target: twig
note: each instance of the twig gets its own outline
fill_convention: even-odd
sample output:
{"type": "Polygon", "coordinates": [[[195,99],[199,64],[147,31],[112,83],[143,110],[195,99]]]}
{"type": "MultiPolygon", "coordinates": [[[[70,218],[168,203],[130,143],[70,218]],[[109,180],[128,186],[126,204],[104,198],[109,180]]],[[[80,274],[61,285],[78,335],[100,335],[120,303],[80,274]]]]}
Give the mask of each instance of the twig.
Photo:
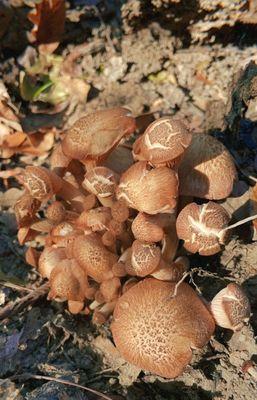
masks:
{"type": "Polygon", "coordinates": [[[18,291],[22,291],[33,292],[34,290],[30,288],[29,288],[19,285],[9,282],[0,280],[0,285],[13,289],[18,291]]]}
{"type": "Polygon", "coordinates": [[[49,289],[49,284],[45,283],[23,297],[15,300],[15,301],[8,304],[0,310],[0,320],[2,320],[11,316],[20,311],[29,304],[33,303],[39,299],[41,297],[45,296],[47,293],[49,289]]]}
{"type": "Polygon", "coordinates": [[[106,400],[114,400],[108,396],[94,389],[88,388],[90,387],[85,386],[72,382],[61,379],[48,376],[29,374],[23,374],[19,375],[15,375],[9,378],[11,380],[17,380],[22,379],[26,380],[29,379],[34,379],[41,380],[52,381],[63,384],[68,386],[72,386],[77,388],[85,390],[94,394],[106,400]]]}

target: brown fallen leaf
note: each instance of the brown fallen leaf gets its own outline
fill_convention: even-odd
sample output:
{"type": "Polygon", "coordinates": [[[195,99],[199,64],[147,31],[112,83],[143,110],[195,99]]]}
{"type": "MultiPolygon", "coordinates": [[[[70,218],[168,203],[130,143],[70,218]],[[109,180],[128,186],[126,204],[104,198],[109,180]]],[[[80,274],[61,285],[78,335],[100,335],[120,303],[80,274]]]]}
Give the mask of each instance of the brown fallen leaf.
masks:
{"type": "Polygon", "coordinates": [[[62,36],[64,32],[65,18],[65,0],[42,0],[42,3],[36,4],[34,9],[28,14],[28,18],[34,25],[34,26],[31,32],[30,39],[35,42],[39,45],[44,45],[41,48],[43,52],[51,53],[57,48],[62,36]]]}

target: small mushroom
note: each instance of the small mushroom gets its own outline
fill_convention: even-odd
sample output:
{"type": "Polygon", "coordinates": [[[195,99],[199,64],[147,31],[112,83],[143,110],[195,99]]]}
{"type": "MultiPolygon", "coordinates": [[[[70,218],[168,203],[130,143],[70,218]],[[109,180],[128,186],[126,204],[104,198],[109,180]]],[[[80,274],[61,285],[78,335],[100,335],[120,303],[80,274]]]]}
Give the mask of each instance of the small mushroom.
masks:
{"type": "Polygon", "coordinates": [[[80,229],[86,229],[90,228],[91,230],[95,232],[99,231],[103,231],[107,229],[108,225],[111,220],[111,212],[109,208],[105,207],[98,207],[87,211],[86,211],[82,213],[81,214],[76,221],[76,226],[80,229]]]}
{"type": "Polygon", "coordinates": [[[189,268],[189,262],[187,258],[185,257],[178,257],[175,261],[169,264],[163,260],[161,260],[157,268],[150,275],[156,279],[164,281],[177,282],[183,277],[183,274],[187,272],[189,268]]]}
{"type": "Polygon", "coordinates": [[[114,342],[123,357],[129,362],[142,369],[166,378],[174,378],[182,373],[187,364],[191,361],[193,348],[201,348],[210,340],[215,328],[214,320],[205,305],[192,288],[187,283],[182,283],[178,286],[176,295],[173,296],[176,284],[157,280],[152,278],[148,278],[133,286],[119,298],[114,310],[114,319],[111,326],[114,342]]]}
{"type": "Polygon", "coordinates": [[[58,201],[54,201],[51,205],[49,205],[46,211],[45,215],[48,220],[49,221],[54,224],[58,224],[62,222],[64,219],[66,215],[66,211],[65,207],[62,202],[58,201]]]}
{"type": "Polygon", "coordinates": [[[15,205],[14,208],[16,218],[19,229],[20,228],[24,227],[30,224],[35,218],[35,216],[40,207],[41,203],[38,199],[33,198],[29,193],[25,192],[18,200],[15,205]]]}
{"type": "Polygon", "coordinates": [[[237,180],[237,174],[233,159],[232,157],[224,145],[215,138],[206,134],[195,134],[193,136],[191,144],[185,153],[185,155],[179,167],[179,189],[180,195],[191,196],[213,200],[223,199],[229,196],[232,191],[234,182],[237,180]]]}
{"type": "Polygon", "coordinates": [[[227,287],[221,290],[212,300],[210,305],[210,309],[216,322],[218,326],[236,331],[240,330],[243,326],[249,320],[250,316],[250,304],[248,299],[246,295],[240,286],[234,283],[230,283],[227,287]]]}
{"type": "Polygon", "coordinates": [[[55,267],[59,265],[61,261],[67,258],[66,253],[64,248],[59,248],[51,246],[47,247],[45,247],[39,258],[38,263],[38,270],[42,277],[45,278],[49,279],[52,271],[55,267]]]}
{"type": "Polygon", "coordinates": [[[229,230],[226,228],[230,220],[230,217],[226,210],[220,205],[210,201],[210,202],[200,205],[195,204],[197,203],[192,203],[186,206],[178,215],[176,223],[177,234],[179,238],[184,240],[184,247],[189,251],[193,253],[199,252],[200,255],[213,255],[220,251],[222,246],[226,243],[230,235],[229,230]]]}
{"type": "Polygon", "coordinates": [[[137,139],[133,146],[133,155],[136,160],[149,162],[153,165],[158,166],[162,165],[173,166],[177,164],[181,160],[186,148],[190,145],[192,137],[184,123],[180,120],[172,118],[163,117],[155,121],[149,125],[143,135],[137,139]]]}
{"type": "Polygon", "coordinates": [[[102,294],[106,302],[109,302],[118,297],[120,292],[121,284],[120,279],[117,277],[113,277],[113,278],[103,281],[100,285],[100,291],[102,294]]]}
{"type": "Polygon", "coordinates": [[[135,240],[132,245],[132,250],[130,263],[124,264],[128,274],[134,276],[145,277],[156,269],[161,259],[161,251],[159,247],[155,244],[143,243],[137,240],[135,240]]]}
{"type": "Polygon", "coordinates": [[[77,159],[89,166],[90,165],[94,166],[105,159],[111,151],[112,149],[116,147],[123,137],[127,136],[133,133],[135,129],[135,120],[127,109],[118,107],[112,109],[104,110],[89,114],[75,122],[75,124],[67,131],[62,143],[62,149],[65,155],[72,159],[77,159]]]}
{"type": "Polygon", "coordinates": [[[161,241],[164,237],[164,232],[163,228],[168,222],[170,214],[165,214],[149,215],[145,213],[140,212],[135,218],[132,223],[131,229],[135,238],[143,242],[151,243],[152,242],[157,242],[161,241]]]}
{"type": "Polygon", "coordinates": [[[85,292],[88,285],[87,277],[85,271],[78,264],[75,260],[62,260],[51,272],[49,280],[50,290],[48,295],[48,299],[53,299],[57,301],[64,301],[68,300],[82,302],[85,298],[85,292]]]}
{"type": "Polygon", "coordinates": [[[22,176],[22,181],[24,186],[33,198],[37,199],[40,201],[47,201],[62,188],[62,180],[57,175],[43,167],[28,166],[26,167],[22,176]]]}
{"type": "Polygon", "coordinates": [[[142,212],[145,212],[149,214],[168,213],[173,213],[177,205],[178,189],[178,181],[176,172],[166,167],[161,167],[153,169],[145,162],[138,162],[133,165],[121,176],[120,183],[117,189],[116,194],[118,200],[124,200],[128,206],[142,212]]]}
{"type": "Polygon", "coordinates": [[[95,233],[91,233],[86,235],[80,236],[73,242],[73,256],[76,260],[85,270],[88,276],[92,277],[95,281],[100,283],[105,280],[109,279],[113,277],[112,268],[113,264],[117,262],[118,256],[112,253],[104,247],[100,237],[95,233]]]}
{"type": "Polygon", "coordinates": [[[105,167],[96,167],[88,171],[85,175],[84,180],[82,185],[91,193],[97,196],[100,202],[105,206],[112,206],[113,202],[113,196],[114,196],[117,183],[117,177],[115,173],[111,170],[105,167]]]}

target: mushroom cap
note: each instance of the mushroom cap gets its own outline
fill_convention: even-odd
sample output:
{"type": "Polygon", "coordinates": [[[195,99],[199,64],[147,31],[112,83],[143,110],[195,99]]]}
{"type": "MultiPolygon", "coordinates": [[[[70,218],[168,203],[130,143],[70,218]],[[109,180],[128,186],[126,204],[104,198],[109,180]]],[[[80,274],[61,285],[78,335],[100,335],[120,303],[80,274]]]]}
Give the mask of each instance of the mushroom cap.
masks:
{"type": "Polygon", "coordinates": [[[98,207],[92,209],[88,211],[84,211],[78,218],[76,222],[76,225],[78,228],[85,229],[89,228],[93,231],[99,231],[106,230],[109,223],[111,219],[111,212],[109,208],[107,207],[98,207]]]}
{"type": "Polygon", "coordinates": [[[47,219],[51,222],[57,224],[63,221],[65,217],[66,213],[66,211],[65,207],[63,203],[59,201],[55,201],[50,205],[49,205],[47,209],[45,214],[47,219]]]}
{"type": "Polygon", "coordinates": [[[41,201],[44,201],[49,199],[61,189],[62,185],[62,180],[54,173],[43,167],[29,166],[25,168],[23,175],[23,184],[32,197],[41,201]]]}
{"type": "Polygon", "coordinates": [[[113,277],[112,268],[113,264],[117,262],[118,256],[112,253],[105,248],[101,240],[101,237],[94,233],[91,233],[86,235],[80,236],[73,242],[73,256],[76,260],[85,270],[89,276],[93,278],[97,282],[101,282],[105,280],[113,277]]]}
{"type": "Polygon", "coordinates": [[[133,146],[133,155],[136,160],[143,161],[147,161],[154,165],[167,164],[169,165],[183,154],[185,150],[191,143],[192,137],[184,123],[180,120],[172,118],[163,117],[155,121],[149,125],[143,135],[136,140],[133,146]]]}
{"type": "Polygon", "coordinates": [[[230,283],[227,287],[223,289],[215,296],[211,302],[210,309],[217,324],[222,327],[236,331],[242,329],[243,323],[248,321],[250,317],[250,312],[251,312],[249,300],[243,290],[240,286],[234,283],[230,283]]]}
{"type": "Polygon", "coordinates": [[[68,300],[79,301],[83,301],[85,298],[85,292],[88,285],[87,277],[85,271],[78,264],[75,260],[66,260],[61,261],[52,271],[49,278],[50,290],[48,297],[50,299],[54,299],[62,301],[68,300]]]}
{"type": "Polygon", "coordinates": [[[161,249],[155,244],[143,243],[137,240],[135,240],[132,245],[131,261],[132,262],[126,265],[126,269],[129,274],[133,276],[145,277],[156,269],[161,259],[161,249]]]}
{"type": "Polygon", "coordinates": [[[186,152],[184,157],[179,167],[179,190],[181,195],[190,196],[212,200],[217,200],[225,198],[231,194],[235,180],[237,180],[237,174],[233,159],[232,157],[224,145],[215,138],[206,134],[195,134],[193,136],[191,144],[186,152]]]}
{"type": "Polygon", "coordinates": [[[35,215],[39,209],[41,204],[39,200],[32,197],[29,193],[25,192],[18,200],[15,205],[14,208],[16,218],[19,228],[23,227],[30,224],[35,218],[35,215]]]}
{"type": "Polygon", "coordinates": [[[85,188],[91,193],[103,198],[112,196],[115,192],[117,181],[115,174],[113,171],[106,167],[95,167],[86,173],[82,185],[85,188]]]}
{"type": "MultiPolygon", "coordinates": [[[[132,223],[131,229],[135,238],[143,242],[147,242],[149,243],[154,242],[158,242],[162,240],[164,236],[164,231],[162,226],[160,225],[159,220],[160,215],[149,215],[145,213],[140,212],[135,218],[132,223]]],[[[166,214],[161,214],[164,215],[166,214]]]]}
{"type": "Polygon", "coordinates": [[[50,247],[45,247],[39,258],[38,265],[38,270],[42,277],[49,279],[51,273],[54,268],[59,265],[61,261],[67,258],[66,253],[64,248],[60,248],[49,246],[50,247]]]}
{"type": "Polygon", "coordinates": [[[65,155],[73,159],[77,159],[82,161],[91,160],[100,161],[118,144],[123,137],[132,134],[136,128],[135,120],[128,109],[118,107],[116,108],[99,111],[89,114],[75,122],[75,123],[67,132],[62,142],[62,148],[65,155]]]}
{"type": "Polygon", "coordinates": [[[175,287],[175,283],[166,282],[148,278],[135,285],[127,291],[119,298],[114,311],[114,319],[111,328],[115,344],[125,360],[143,369],[167,378],[173,378],[179,375],[190,361],[192,356],[192,348],[201,348],[210,340],[215,328],[214,320],[204,304],[193,289],[187,283],[181,283],[178,287],[176,296],[172,297],[175,287]]]}
{"type": "Polygon", "coordinates": [[[230,230],[223,231],[230,221],[230,217],[226,210],[220,205],[211,201],[202,205],[198,205],[195,203],[191,203],[184,207],[177,217],[176,224],[176,228],[179,239],[183,239],[185,248],[192,253],[199,252],[200,255],[211,255],[215,254],[221,250],[221,246],[226,243],[230,235],[230,230]]]}
{"type": "Polygon", "coordinates": [[[178,180],[176,172],[166,167],[161,167],[152,169],[146,162],[138,162],[133,165],[121,176],[120,183],[116,191],[117,200],[123,199],[129,207],[134,208],[139,211],[149,213],[147,214],[170,213],[174,212],[177,203],[178,191],[178,180]]]}

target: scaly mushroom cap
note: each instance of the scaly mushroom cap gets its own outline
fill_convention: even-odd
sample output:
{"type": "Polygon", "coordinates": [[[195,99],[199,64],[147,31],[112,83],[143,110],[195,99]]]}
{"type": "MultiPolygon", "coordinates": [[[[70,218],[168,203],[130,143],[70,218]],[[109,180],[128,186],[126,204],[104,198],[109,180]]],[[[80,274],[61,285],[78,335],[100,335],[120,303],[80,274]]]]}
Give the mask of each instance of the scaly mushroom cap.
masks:
{"type": "Polygon", "coordinates": [[[41,204],[39,200],[34,198],[28,193],[25,192],[18,200],[15,205],[14,208],[16,218],[18,227],[20,228],[25,226],[29,224],[35,219],[35,215],[39,209],[41,204]]]}
{"type": "Polygon", "coordinates": [[[175,287],[175,283],[165,282],[154,279],[145,279],[128,290],[119,298],[114,311],[114,319],[111,328],[115,344],[125,360],[143,369],[167,378],[174,378],[179,375],[190,361],[192,356],[192,348],[201,348],[210,340],[215,328],[215,323],[210,313],[192,288],[187,283],[181,283],[178,288],[176,296],[172,297],[175,287]]]}
{"type": "Polygon", "coordinates": [[[47,219],[51,222],[54,223],[58,224],[62,222],[64,219],[66,214],[66,210],[64,205],[59,201],[54,201],[47,209],[45,214],[47,219]]]}
{"type": "Polygon", "coordinates": [[[131,261],[132,262],[125,266],[128,274],[134,276],[145,277],[156,269],[161,259],[161,251],[159,247],[155,244],[151,244],[143,243],[137,240],[135,240],[132,245],[131,261]]]}
{"type": "Polygon", "coordinates": [[[78,218],[76,222],[76,226],[79,228],[83,229],[87,229],[89,228],[93,231],[99,231],[106,230],[108,225],[111,220],[111,212],[109,208],[107,207],[98,207],[88,211],[84,211],[78,218]]]}
{"type": "Polygon", "coordinates": [[[221,290],[213,299],[210,306],[210,309],[217,324],[222,327],[236,331],[240,330],[243,326],[244,322],[248,321],[250,317],[250,304],[248,299],[246,295],[240,286],[234,283],[230,283],[227,287],[221,290]]]}
{"type": "Polygon", "coordinates": [[[193,136],[191,144],[186,152],[184,157],[179,167],[179,190],[181,195],[190,196],[212,200],[217,200],[225,198],[231,194],[235,180],[237,180],[237,172],[232,157],[224,145],[212,136],[205,134],[195,134],[193,136]]]}
{"type": "Polygon", "coordinates": [[[86,173],[85,178],[82,184],[83,187],[87,189],[91,193],[97,196],[104,198],[112,196],[115,192],[116,187],[117,183],[117,179],[114,172],[108,168],[104,167],[96,167],[86,173]]]}
{"type": "Polygon", "coordinates": [[[73,256],[76,260],[85,270],[88,276],[92,277],[96,282],[101,282],[108,279],[113,277],[112,268],[113,264],[117,262],[118,257],[106,249],[101,241],[101,237],[94,233],[87,234],[89,235],[79,236],[73,243],[73,256]]]}
{"type": "Polygon", "coordinates": [[[62,148],[65,155],[73,159],[77,159],[82,161],[91,160],[100,161],[118,144],[123,137],[132,134],[135,129],[135,120],[131,115],[130,111],[124,108],[118,108],[109,109],[92,113],[78,120],[67,132],[62,142],[62,148]]]}
{"type": "Polygon", "coordinates": [[[82,302],[85,298],[85,293],[88,283],[86,274],[82,268],[78,264],[75,260],[63,260],[51,272],[49,281],[50,287],[50,291],[48,295],[48,299],[53,299],[61,301],[71,300],[74,301],[80,301],[82,302]]]}
{"type": "Polygon", "coordinates": [[[137,139],[133,146],[133,155],[136,160],[149,162],[153,165],[159,165],[166,164],[170,166],[175,164],[179,161],[185,150],[191,143],[192,136],[182,121],[171,118],[164,117],[155,121],[149,125],[143,135],[137,139]]]}
{"type": "Polygon", "coordinates": [[[60,248],[49,246],[50,247],[45,247],[39,258],[38,265],[38,270],[42,277],[49,279],[52,271],[55,267],[59,265],[61,261],[67,258],[66,253],[64,248],[60,248]]]}
{"type": "Polygon", "coordinates": [[[24,186],[28,191],[32,197],[41,201],[45,201],[49,199],[61,189],[62,185],[62,181],[57,175],[43,167],[28,166],[25,169],[22,177],[24,186]]]}
{"type": "MultiPolygon", "coordinates": [[[[139,240],[143,242],[147,242],[149,243],[154,242],[158,242],[162,240],[164,236],[164,231],[162,225],[160,225],[159,220],[160,215],[149,215],[145,213],[139,213],[133,221],[131,227],[134,237],[139,240]]],[[[161,214],[164,215],[166,214],[161,214]]]]}
{"type": "Polygon", "coordinates": [[[184,240],[184,247],[189,251],[193,253],[199,252],[200,255],[211,255],[215,254],[221,250],[221,246],[226,243],[230,235],[230,230],[223,231],[230,221],[230,217],[226,210],[220,205],[210,201],[210,202],[200,205],[193,203],[188,204],[178,215],[176,223],[177,234],[179,238],[184,240]]]}
{"type": "Polygon", "coordinates": [[[124,199],[129,207],[134,208],[139,211],[149,213],[147,214],[168,213],[173,213],[176,206],[178,194],[178,180],[176,172],[166,167],[161,167],[154,169],[148,166],[146,162],[137,162],[128,169],[121,177],[120,183],[116,191],[116,195],[119,200],[124,199]]]}

